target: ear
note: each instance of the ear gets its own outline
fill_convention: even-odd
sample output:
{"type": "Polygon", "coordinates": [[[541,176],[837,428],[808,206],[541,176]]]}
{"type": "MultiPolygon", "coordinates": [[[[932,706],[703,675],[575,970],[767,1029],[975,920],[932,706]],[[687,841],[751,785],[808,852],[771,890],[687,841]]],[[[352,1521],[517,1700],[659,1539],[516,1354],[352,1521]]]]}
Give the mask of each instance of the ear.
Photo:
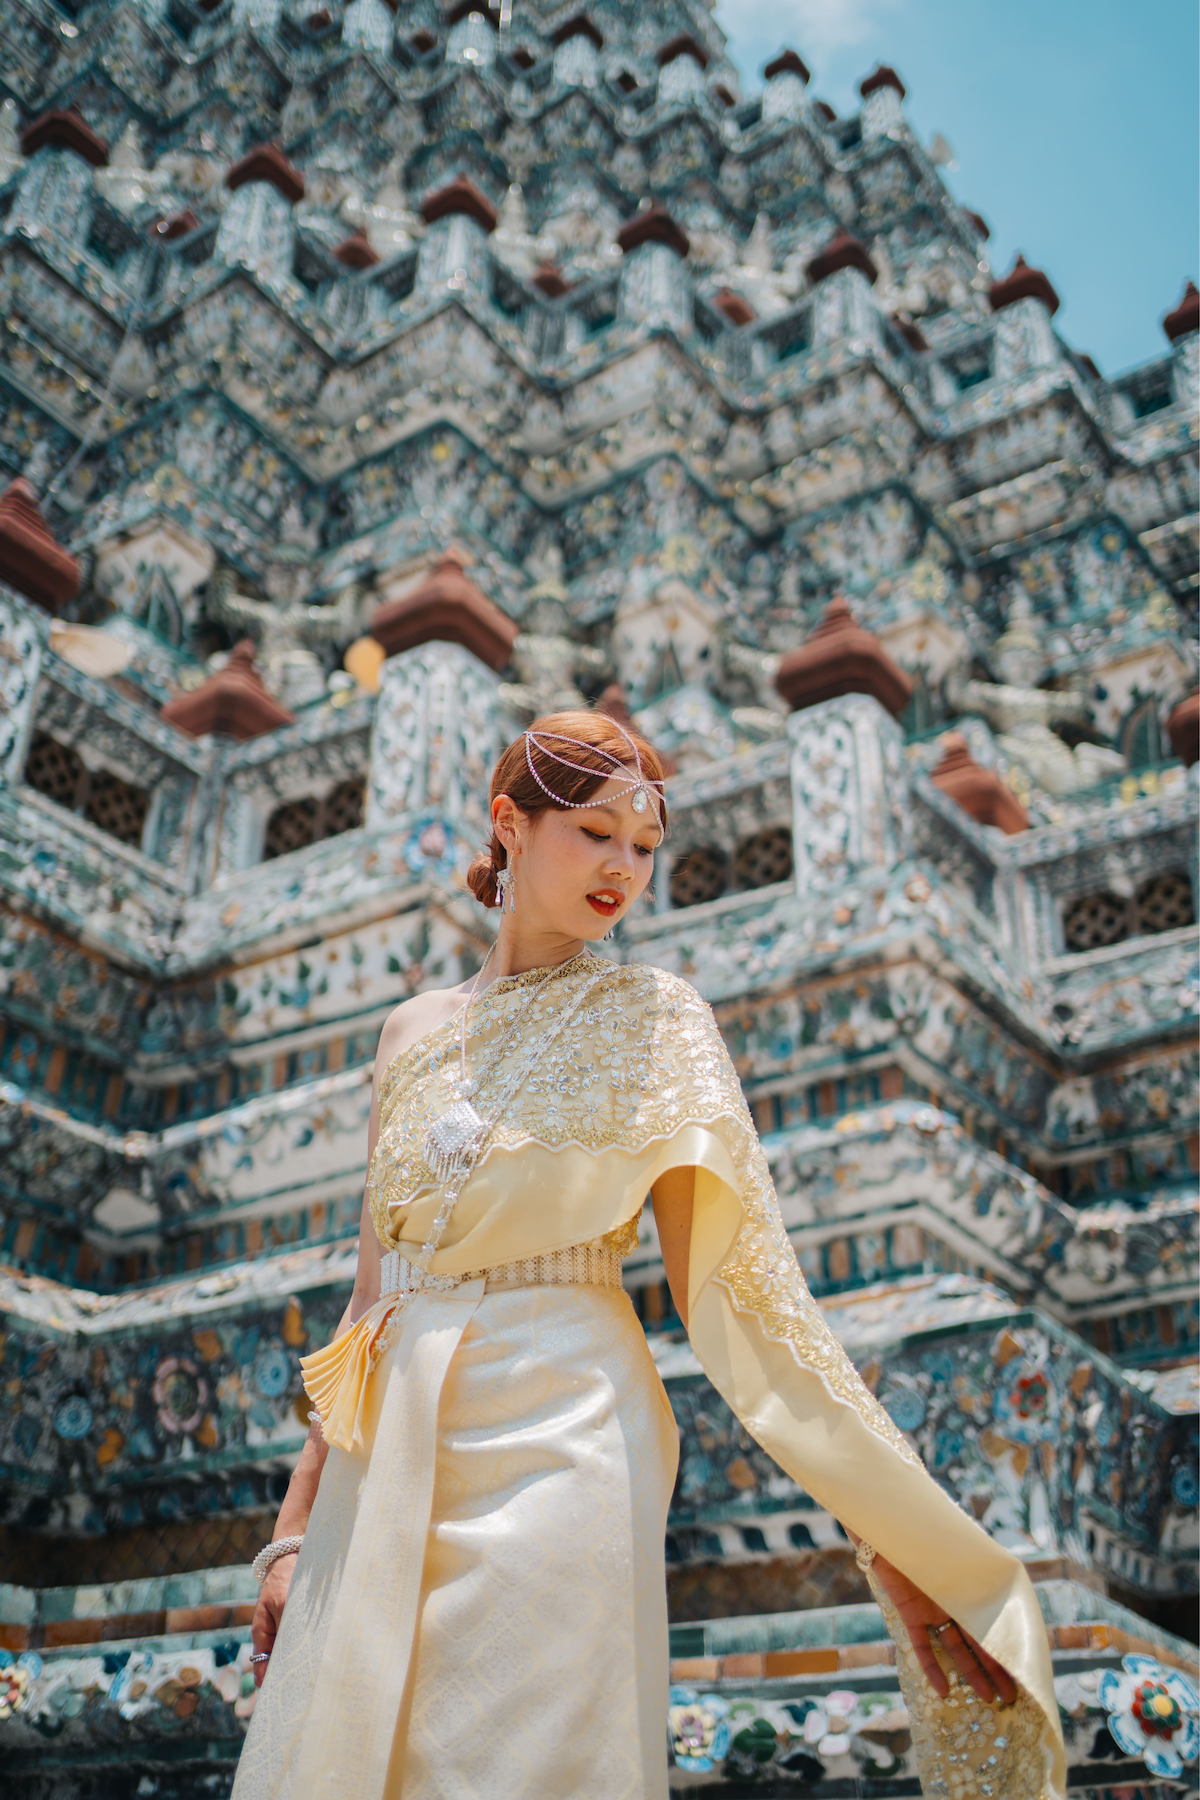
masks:
{"type": "Polygon", "coordinates": [[[491,814],[494,831],[511,857],[521,845],[522,838],[528,825],[529,816],[506,794],[500,794],[491,803],[491,814]]]}

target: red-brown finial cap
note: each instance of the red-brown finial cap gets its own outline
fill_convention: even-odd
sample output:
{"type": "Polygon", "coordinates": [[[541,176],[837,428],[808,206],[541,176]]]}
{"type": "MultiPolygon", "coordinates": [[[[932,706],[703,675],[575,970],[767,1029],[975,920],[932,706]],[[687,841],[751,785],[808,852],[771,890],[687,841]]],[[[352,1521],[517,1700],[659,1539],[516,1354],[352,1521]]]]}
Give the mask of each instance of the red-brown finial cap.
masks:
{"type": "Polygon", "coordinates": [[[863,273],[872,284],[878,279],[878,270],[864,245],[844,229],[840,230],[808,264],[807,273],[814,286],[842,269],[854,268],[863,273]]]}
{"type": "Polygon", "coordinates": [[[336,247],[333,253],[335,257],[347,267],[359,270],[374,266],[380,261],[380,257],[371,244],[365,232],[360,226],[349,237],[336,247]]]}
{"type": "Polygon", "coordinates": [[[244,741],[294,722],[294,716],[267,691],[255,666],[255,643],[246,638],[235,645],[224,668],[209,677],[201,686],[176,696],[161,709],[161,718],[193,737],[217,734],[244,741]]]}
{"type": "Polygon", "coordinates": [[[194,213],[186,208],[167,215],[160,216],[150,228],[150,236],[159,241],[172,241],[189,234],[198,227],[199,221],[194,213]]]}
{"type": "Polygon", "coordinates": [[[1194,690],[1176,705],[1166,718],[1166,729],[1174,755],[1189,768],[1200,759],[1200,690],[1194,690]]]}
{"type": "Polygon", "coordinates": [[[739,327],[754,322],[757,316],[753,307],[745,297],[727,287],[722,287],[713,297],[713,303],[729,322],[739,327]]]}
{"type": "Polygon", "coordinates": [[[683,55],[687,55],[697,62],[702,70],[707,68],[709,57],[708,53],[695,37],[687,32],[674,37],[662,46],[656,54],[656,59],[660,67],[665,67],[683,55]]]}
{"type": "Polygon", "coordinates": [[[22,478],[15,479],[0,499],[0,579],[52,614],[73,599],[80,588],[81,570],[75,559],[54,540],[41,514],[33,488],[22,478]]]}
{"type": "Polygon", "coordinates": [[[845,598],[836,595],[827,608],[820,623],[803,644],[783,656],[776,677],[776,686],[793,710],[802,710],[838,696],[859,693],[873,697],[897,718],[905,710],[912,693],[912,680],[892,659],[876,637],[855,621],[845,598]]]}
{"type": "Polygon", "coordinates": [[[370,635],[382,644],[389,657],[431,641],[457,642],[496,672],[508,665],[518,628],[464,572],[464,559],[459,551],[450,548],[416,587],[392,601],[385,602],[373,614],[369,624],[370,635]]]}
{"type": "Polygon", "coordinates": [[[806,86],[811,78],[810,71],[798,54],[790,48],[786,48],[765,66],[763,72],[764,78],[768,81],[787,73],[797,75],[806,86]]]}
{"type": "Polygon", "coordinates": [[[626,255],[647,242],[665,244],[683,259],[689,254],[690,240],[663,205],[656,202],[638,213],[617,232],[617,242],[626,255]]]}
{"type": "Polygon", "coordinates": [[[903,100],[906,95],[906,87],[893,67],[881,64],[861,82],[859,87],[860,95],[865,99],[873,92],[885,87],[891,87],[903,100]]]}
{"type": "Polygon", "coordinates": [[[551,42],[557,46],[577,36],[586,36],[598,50],[603,48],[604,42],[603,34],[592,19],[583,12],[572,17],[551,31],[551,42]]]}
{"type": "Polygon", "coordinates": [[[993,283],[989,291],[989,302],[994,313],[1027,298],[1034,298],[1044,303],[1052,316],[1060,307],[1060,299],[1044,272],[1027,264],[1019,252],[1009,275],[993,283]]]}
{"type": "Polygon", "coordinates": [[[80,113],[74,107],[48,111],[32,122],[21,135],[22,152],[27,158],[46,145],[71,150],[95,167],[105,167],[109,161],[109,147],[87,124],[80,113]]]}
{"type": "Polygon", "coordinates": [[[229,169],[225,178],[225,186],[234,191],[246,183],[264,181],[270,183],[291,203],[295,204],[304,198],[305,190],[304,176],[291,164],[279,144],[272,142],[252,149],[229,169]]]}
{"type": "Polygon", "coordinates": [[[1193,281],[1188,280],[1183,296],[1177,307],[1167,314],[1162,321],[1164,332],[1172,343],[1200,329],[1200,293],[1193,281]]]}
{"type": "Polygon", "coordinates": [[[963,734],[952,732],[942,739],[942,758],[930,775],[934,783],[979,824],[996,827],[1010,835],[1026,830],[1029,824],[1028,814],[1018,798],[993,770],[985,769],[973,760],[963,734]]]}
{"type": "Polygon", "coordinates": [[[421,211],[426,222],[431,224],[444,217],[456,214],[464,215],[471,218],[489,234],[496,229],[498,218],[496,209],[473,181],[463,174],[449,184],[428,194],[422,202],[421,211]]]}
{"type": "Polygon", "coordinates": [[[549,298],[554,299],[560,298],[569,291],[570,285],[553,262],[545,260],[539,266],[532,278],[532,284],[549,298]]]}

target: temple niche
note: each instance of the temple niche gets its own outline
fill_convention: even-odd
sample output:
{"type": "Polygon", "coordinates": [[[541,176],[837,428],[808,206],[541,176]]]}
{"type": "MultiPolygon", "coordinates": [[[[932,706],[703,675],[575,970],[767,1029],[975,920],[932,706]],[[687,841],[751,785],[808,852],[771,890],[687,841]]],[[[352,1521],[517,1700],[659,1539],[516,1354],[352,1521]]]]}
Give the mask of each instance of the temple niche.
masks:
{"type": "MultiPolygon", "coordinates": [[[[715,1008],[769,1157],[795,1254],[835,1333],[939,1482],[1029,1567],[1047,1620],[1076,1800],[1195,1787],[1197,1004],[1197,288],[1162,295],[1161,353],[1114,376],[1065,337],[1050,245],[995,268],[987,229],[910,126],[897,69],[864,70],[858,109],[838,118],[796,45],[744,83],[701,0],[607,0],[581,11],[434,4],[15,0],[0,19],[0,249],[6,305],[0,369],[0,1766],[14,1799],[225,1795],[256,1694],[248,1670],[253,1560],[308,1427],[298,1357],[330,1336],[354,1276],[374,1047],[393,1004],[476,971],[495,927],[465,890],[495,755],[533,717],[586,703],[638,724],[669,760],[672,826],[648,897],[603,951],[684,974],[715,1008]],[[1152,1734],[1131,1710],[1142,1682],[1170,1702],[1152,1734]]],[[[882,1621],[838,1523],[765,1457],[701,1374],[672,1307],[649,1207],[624,1276],[679,1424],[682,1462],[664,1550],[672,1624],[671,1791],[915,1794],[912,1733],[882,1621]]]]}

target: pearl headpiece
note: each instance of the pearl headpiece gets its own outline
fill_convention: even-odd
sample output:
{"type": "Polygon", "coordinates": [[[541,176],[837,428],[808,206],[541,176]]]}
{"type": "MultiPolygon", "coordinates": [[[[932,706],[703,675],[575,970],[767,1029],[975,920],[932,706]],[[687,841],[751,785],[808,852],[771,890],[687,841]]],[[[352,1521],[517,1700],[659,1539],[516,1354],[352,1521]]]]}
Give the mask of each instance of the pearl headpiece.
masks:
{"type": "Polygon", "coordinates": [[[534,763],[533,750],[561,766],[586,775],[594,775],[621,783],[620,794],[629,793],[632,809],[640,815],[649,809],[652,796],[659,802],[658,823],[662,830],[662,805],[665,801],[665,783],[661,780],[647,777],[644,773],[636,740],[616,719],[609,720],[629,743],[634,755],[635,771],[630,773],[628,765],[610,751],[565,734],[529,729],[524,734],[527,765],[536,783],[558,807],[584,809],[593,805],[594,801],[571,802],[560,797],[543,780],[534,763]],[[548,739],[577,747],[603,759],[612,765],[611,774],[573,762],[549,747],[548,739]]]}

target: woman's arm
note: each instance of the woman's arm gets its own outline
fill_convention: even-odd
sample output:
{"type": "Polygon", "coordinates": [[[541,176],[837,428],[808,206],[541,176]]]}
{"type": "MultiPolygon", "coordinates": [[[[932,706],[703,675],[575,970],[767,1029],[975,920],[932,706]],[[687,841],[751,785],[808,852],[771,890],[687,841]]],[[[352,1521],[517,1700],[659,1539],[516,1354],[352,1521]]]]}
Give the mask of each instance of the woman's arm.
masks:
{"type": "MultiPolygon", "coordinates": [[[[688,1321],[688,1279],[695,1178],[692,1168],[681,1167],[670,1170],[654,1184],[651,1197],[665,1272],[675,1308],[686,1329],[688,1321]]],[[[931,1627],[945,1626],[946,1612],[882,1557],[873,1558],[873,1574],[896,1609],[908,1633],[918,1662],[934,1691],[945,1698],[950,1686],[934,1652],[931,1627]]],[[[1009,1673],[954,1621],[939,1634],[943,1648],[962,1676],[984,1702],[1010,1704],[1016,1697],[1016,1687],[1009,1673]]]]}
{"type": "Polygon", "coordinates": [[[675,1167],[661,1176],[651,1190],[653,1210],[666,1277],[678,1316],[686,1328],[688,1321],[688,1279],[695,1173],[691,1167],[675,1167]]]}
{"type": "MultiPolygon", "coordinates": [[[[328,1450],[319,1422],[313,1422],[274,1525],[273,1540],[305,1534],[328,1450]]],[[[380,1298],[382,1252],[364,1192],[355,1283],[349,1301],[333,1337],[339,1337],[380,1298]]],[[[390,1015],[381,1033],[375,1062],[367,1144],[368,1170],[379,1136],[379,1087],[384,1073],[397,1053],[423,1029],[420,1021],[426,1009],[407,1002],[390,1015]]],[[[255,1652],[271,1652],[278,1632],[295,1563],[295,1551],[273,1562],[263,1582],[252,1623],[252,1636],[255,1652]]],[[[261,1686],[268,1664],[255,1664],[255,1683],[261,1686]]]]}

